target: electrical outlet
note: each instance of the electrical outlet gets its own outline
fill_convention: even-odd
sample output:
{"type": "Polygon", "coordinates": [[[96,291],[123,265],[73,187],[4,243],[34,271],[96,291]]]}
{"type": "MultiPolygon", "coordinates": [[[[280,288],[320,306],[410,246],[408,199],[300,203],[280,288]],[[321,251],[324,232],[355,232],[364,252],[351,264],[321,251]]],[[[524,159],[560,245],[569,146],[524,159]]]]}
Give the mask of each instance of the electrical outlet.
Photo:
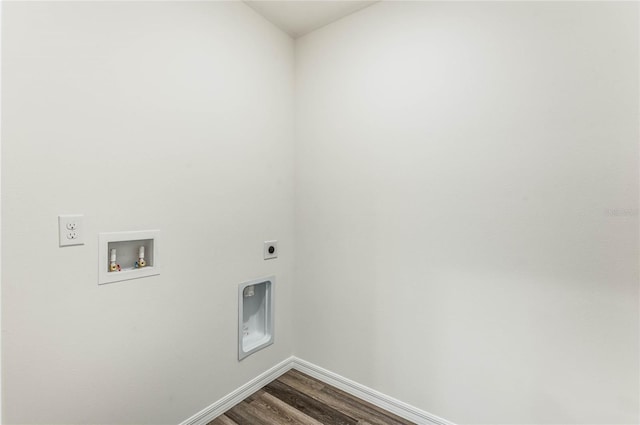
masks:
{"type": "Polygon", "coordinates": [[[83,235],[83,215],[58,215],[59,229],[59,246],[61,247],[65,246],[82,245],[84,244],[83,235]]]}
{"type": "Polygon", "coordinates": [[[265,241],[264,244],[264,260],[273,259],[274,259],[278,257],[278,250],[277,243],[276,239],[271,241],[265,241]]]}

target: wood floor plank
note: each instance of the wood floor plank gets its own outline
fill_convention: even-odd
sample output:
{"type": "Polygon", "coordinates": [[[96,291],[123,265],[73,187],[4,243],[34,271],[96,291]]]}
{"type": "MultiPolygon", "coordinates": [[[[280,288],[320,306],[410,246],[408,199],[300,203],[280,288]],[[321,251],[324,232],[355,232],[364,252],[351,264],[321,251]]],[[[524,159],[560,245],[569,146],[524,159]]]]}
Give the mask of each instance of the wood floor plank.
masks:
{"type": "Polygon", "coordinates": [[[292,406],[298,410],[326,425],[357,425],[357,419],[351,417],[304,394],[277,380],[264,387],[264,390],[275,397],[292,406]]]}
{"type": "Polygon", "coordinates": [[[382,408],[363,400],[337,388],[316,379],[295,369],[291,369],[290,374],[306,381],[311,386],[321,385],[324,390],[332,393],[342,398],[351,400],[355,403],[361,403],[367,406],[371,409],[381,414],[388,416],[401,423],[407,425],[415,425],[414,423],[398,416],[382,408]]]}
{"type": "Polygon", "coordinates": [[[319,401],[328,405],[348,415],[357,419],[366,421],[374,425],[413,425],[413,423],[376,406],[320,381],[297,370],[292,370],[280,377],[279,380],[319,401]]]}
{"type": "Polygon", "coordinates": [[[279,378],[252,394],[207,425],[415,425],[415,424],[372,404],[351,395],[341,390],[296,370],[290,370],[279,378]]]}
{"type": "Polygon", "coordinates": [[[369,408],[366,404],[358,402],[355,403],[351,400],[336,393],[332,393],[327,389],[320,385],[313,388],[306,382],[292,375],[280,377],[280,381],[299,391],[303,391],[307,395],[355,419],[366,422],[372,425],[402,425],[402,423],[388,416],[369,408]]]}
{"type": "Polygon", "coordinates": [[[283,424],[310,425],[323,425],[322,423],[316,420],[277,398],[262,390],[254,394],[254,399],[250,404],[260,411],[267,419],[279,421],[276,423],[283,424]]]}
{"type": "Polygon", "coordinates": [[[249,404],[244,401],[242,401],[229,410],[224,414],[236,422],[240,425],[278,425],[278,423],[269,422],[263,418],[256,414],[255,408],[251,407],[249,404]]]}
{"type": "Polygon", "coordinates": [[[220,416],[219,416],[215,419],[207,424],[208,425],[239,425],[234,421],[225,415],[224,414],[220,416]]]}
{"type": "Polygon", "coordinates": [[[252,394],[243,400],[246,401],[244,402],[250,403],[254,400],[258,392],[262,390],[258,390],[258,391],[252,394]]]}

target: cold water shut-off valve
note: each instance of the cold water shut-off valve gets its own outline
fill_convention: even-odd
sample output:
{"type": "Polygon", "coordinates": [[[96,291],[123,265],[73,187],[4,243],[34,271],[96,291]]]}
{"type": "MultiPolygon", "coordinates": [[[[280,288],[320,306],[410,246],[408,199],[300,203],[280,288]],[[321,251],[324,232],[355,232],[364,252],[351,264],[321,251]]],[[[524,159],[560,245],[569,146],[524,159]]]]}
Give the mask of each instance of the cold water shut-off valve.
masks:
{"type": "Polygon", "coordinates": [[[145,256],[145,248],[144,246],[140,246],[139,248],[138,255],[138,260],[135,264],[136,269],[137,268],[144,267],[146,266],[146,262],[144,258],[145,256]]]}

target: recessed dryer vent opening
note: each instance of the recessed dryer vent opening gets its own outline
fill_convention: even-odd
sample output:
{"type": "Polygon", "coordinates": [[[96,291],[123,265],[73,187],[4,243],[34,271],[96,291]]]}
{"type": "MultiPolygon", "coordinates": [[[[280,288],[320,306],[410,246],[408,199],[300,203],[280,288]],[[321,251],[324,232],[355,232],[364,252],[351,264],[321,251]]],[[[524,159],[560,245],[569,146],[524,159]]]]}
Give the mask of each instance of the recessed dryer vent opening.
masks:
{"type": "Polygon", "coordinates": [[[239,347],[238,358],[240,360],[261,349],[273,343],[273,311],[274,277],[245,282],[240,284],[238,293],[239,303],[239,347]]]}

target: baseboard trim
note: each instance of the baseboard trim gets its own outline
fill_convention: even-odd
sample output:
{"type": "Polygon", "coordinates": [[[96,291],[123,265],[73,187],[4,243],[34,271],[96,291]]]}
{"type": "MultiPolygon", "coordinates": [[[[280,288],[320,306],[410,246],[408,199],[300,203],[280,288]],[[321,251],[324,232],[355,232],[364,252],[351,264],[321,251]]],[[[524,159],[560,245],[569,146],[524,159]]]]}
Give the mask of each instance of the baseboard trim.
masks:
{"type": "Polygon", "coordinates": [[[293,368],[335,387],[363,400],[382,408],[403,418],[421,425],[454,425],[453,423],[437,416],[424,411],[365,386],[342,376],[304,360],[293,357],[293,368]]]}
{"type": "Polygon", "coordinates": [[[295,369],[375,405],[408,420],[421,425],[456,425],[451,422],[393,398],[321,367],[293,356],[279,363],[229,394],[184,421],[179,425],[205,425],[253,393],[279,377],[291,369],[295,369]]]}
{"type": "Polygon", "coordinates": [[[250,395],[279,377],[291,369],[293,365],[293,356],[281,362],[224,397],[194,415],[181,423],[180,425],[205,425],[250,395]]]}

